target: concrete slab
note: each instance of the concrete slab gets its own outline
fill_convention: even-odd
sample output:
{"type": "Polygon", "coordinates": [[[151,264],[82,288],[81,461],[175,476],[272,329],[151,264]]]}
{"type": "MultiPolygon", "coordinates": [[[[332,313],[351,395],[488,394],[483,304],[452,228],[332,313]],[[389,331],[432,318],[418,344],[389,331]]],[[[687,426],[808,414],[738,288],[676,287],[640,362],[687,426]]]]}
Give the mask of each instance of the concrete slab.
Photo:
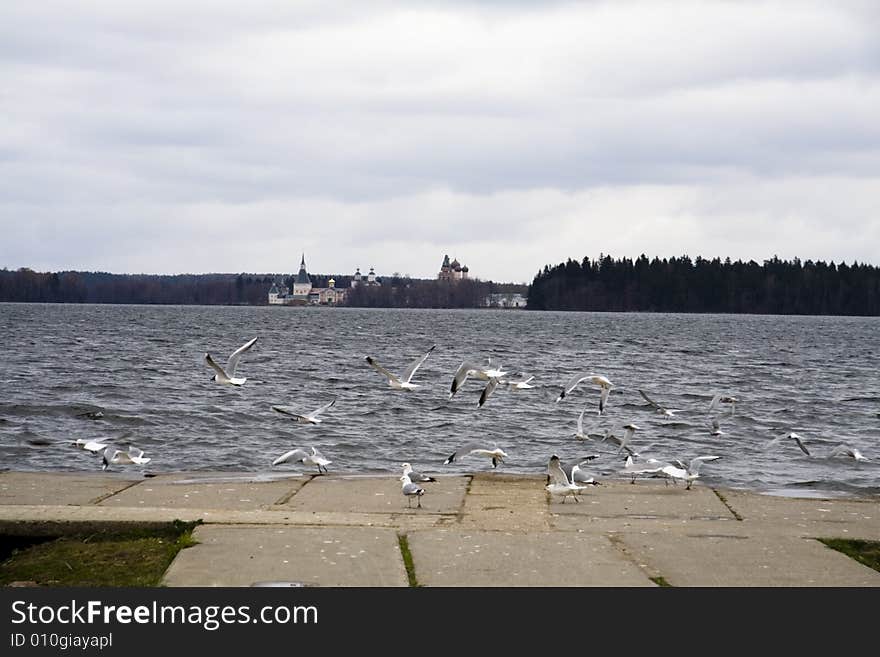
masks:
{"type": "Polygon", "coordinates": [[[635,483],[613,481],[593,487],[578,497],[578,504],[570,498],[563,503],[557,496],[550,503],[550,509],[554,514],[563,515],[568,514],[592,517],[647,519],[736,519],[733,514],[710,488],[695,485],[689,491],[682,485],[675,486],[643,481],[635,483]]]}
{"type": "Polygon", "coordinates": [[[0,505],[83,505],[96,503],[106,496],[113,494],[143,480],[140,476],[136,478],[122,474],[103,474],[14,472],[2,472],[0,476],[0,505]]]}
{"type": "Polygon", "coordinates": [[[437,477],[438,481],[422,484],[426,491],[421,500],[422,509],[417,509],[417,500],[410,501],[412,509],[408,509],[408,500],[402,495],[399,477],[358,477],[322,476],[314,478],[294,495],[284,506],[291,509],[315,512],[344,510],[356,513],[398,513],[403,512],[427,514],[457,514],[461,509],[468,483],[467,477],[437,477]]]}
{"type": "Polygon", "coordinates": [[[222,480],[214,481],[206,477],[199,478],[183,475],[162,475],[150,479],[122,491],[103,500],[100,505],[111,507],[145,507],[219,509],[240,510],[264,508],[287,499],[297,491],[308,481],[308,477],[295,477],[274,481],[222,480]]]}
{"type": "Polygon", "coordinates": [[[751,536],[708,534],[653,534],[620,534],[617,539],[625,545],[628,553],[650,573],[664,577],[671,585],[696,587],[709,586],[735,587],[754,586],[810,586],[854,587],[880,586],[880,574],[848,557],[827,547],[815,540],[788,536],[751,536]]]}
{"type": "Polygon", "coordinates": [[[465,501],[461,522],[461,527],[510,531],[540,531],[549,529],[549,514],[547,506],[547,495],[544,486],[545,477],[529,476],[515,476],[496,473],[482,473],[474,475],[465,501]]]}
{"type": "Polygon", "coordinates": [[[408,581],[395,530],[382,528],[336,527],[313,528],[284,526],[238,525],[234,526],[200,526],[192,533],[199,545],[180,551],[162,579],[165,586],[250,586],[262,582],[298,582],[308,586],[408,586],[408,581]]]}
{"type": "Polygon", "coordinates": [[[747,521],[764,521],[778,523],[793,523],[812,522],[849,524],[856,523],[863,526],[871,526],[880,532],[880,499],[863,501],[839,499],[824,499],[794,498],[766,495],[740,491],[723,491],[723,495],[731,508],[747,521]]]}
{"type": "Polygon", "coordinates": [[[413,558],[416,577],[420,585],[461,587],[470,586],[579,586],[654,586],[649,577],[617,550],[609,539],[602,536],[557,532],[536,532],[532,533],[471,531],[443,529],[411,532],[406,535],[413,558]]]}

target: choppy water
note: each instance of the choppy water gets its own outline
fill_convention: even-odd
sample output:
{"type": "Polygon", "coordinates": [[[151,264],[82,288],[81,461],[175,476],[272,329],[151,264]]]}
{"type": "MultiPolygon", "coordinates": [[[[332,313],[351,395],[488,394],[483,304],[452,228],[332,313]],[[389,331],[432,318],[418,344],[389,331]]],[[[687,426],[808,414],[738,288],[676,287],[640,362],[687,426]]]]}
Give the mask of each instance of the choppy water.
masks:
{"type": "Polygon", "coordinates": [[[584,384],[557,405],[558,386],[576,372],[594,370],[615,383],[603,423],[616,432],[629,421],[642,427],[631,443],[640,453],[666,459],[712,454],[724,457],[703,467],[706,484],[787,494],[880,495],[880,320],[871,318],[525,312],[521,311],[383,310],[315,308],[126,306],[0,304],[5,367],[0,372],[0,454],[4,469],[95,472],[100,460],[65,443],[78,437],[113,441],[125,433],[152,458],[148,472],[192,470],[271,472],[271,460],[291,447],[317,445],[333,462],[330,471],[393,472],[406,459],[422,470],[457,473],[488,468],[486,460],[472,458],[444,467],[443,460],[463,442],[483,438],[494,441],[510,455],[502,471],[541,473],[552,452],[568,459],[603,450],[593,469],[598,476],[612,476],[623,464],[608,445],[573,440],[582,405],[598,406],[598,389],[584,384]],[[470,381],[450,402],[447,398],[453,372],[464,358],[484,360],[488,355],[508,369],[535,375],[536,389],[516,392],[500,387],[481,410],[476,405],[483,383],[470,381]],[[390,390],[382,377],[363,362],[368,353],[397,373],[434,343],[437,347],[413,380],[424,386],[413,393],[390,390]],[[222,364],[233,350],[255,335],[260,341],[242,360],[238,374],[249,378],[242,388],[217,385],[202,358],[207,350],[222,364]],[[338,400],[318,426],[299,426],[269,407],[280,404],[311,411],[336,396],[338,400]],[[715,391],[740,399],[734,415],[721,416],[723,436],[710,437],[708,407],[715,391]],[[763,448],[773,436],[792,429],[802,435],[813,456],[804,456],[791,441],[769,451],[763,448]],[[873,461],[861,464],[825,456],[841,441],[856,447],[873,461]],[[637,392],[640,387],[679,414],[671,420],[654,413],[637,392]]]}

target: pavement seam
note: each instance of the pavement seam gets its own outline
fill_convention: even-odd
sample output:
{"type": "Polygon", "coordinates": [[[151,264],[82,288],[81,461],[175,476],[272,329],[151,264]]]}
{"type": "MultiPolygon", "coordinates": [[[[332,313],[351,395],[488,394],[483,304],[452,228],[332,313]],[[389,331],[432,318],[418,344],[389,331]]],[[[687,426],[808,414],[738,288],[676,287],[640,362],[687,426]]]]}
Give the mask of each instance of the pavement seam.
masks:
{"type": "Polygon", "coordinates": [[[399,550],[404,564],[408,582],[409,588],[417,588],[421,586],[418,582],[416,575],[414,562],[408,540],[408,534],[399,532],[397,534],[399,550]]]}
{"type": "Polygon", "coordinates": [[[466,475],[466,483],[464,492],[462,496],[460,505],[457,514],[456,512],[457,523],[461,523],[465,515],[465,509],[467,498],[470,493],[474,477],[471,475],[466,475]]]}
{"type": "Polygon", "coordinates": [[[301,486],[295,487],[280,498],[276,501],[272,503],[269,507],[273,506],[284,505],[301,490],[313,480],[317,475],[309,475],[308,480],[304,482],[301,486]]]}
{"type": "Polygon", "coordinates": [[[710,488],[713,492],[734,517],[738,521],[743,521],[743,517],[732,507],[726,498],[721,492],[714,488],[710,488]]]}
{"type": "MultiPolygon", "coordinates": [[[[97,505],[101,502],[144,482],[143,480],[135,480],[122,488],[102,495],[90,501],[85,505],[81,506],[93,506],[97,505]]],[[[82,505],[74,505],[78,507],[82,505]]]]}
{"type": "Polygon", "coordinates": [[[605,536],[616,550],[628,561],[632,564],[650,580],[656,585],[662,587],[669,587],[673,586],[657,569],[653,568],[648,564],[644,563],[637,559],[627,546],[622,536],[615,533],[607,533],[605,536]]]}

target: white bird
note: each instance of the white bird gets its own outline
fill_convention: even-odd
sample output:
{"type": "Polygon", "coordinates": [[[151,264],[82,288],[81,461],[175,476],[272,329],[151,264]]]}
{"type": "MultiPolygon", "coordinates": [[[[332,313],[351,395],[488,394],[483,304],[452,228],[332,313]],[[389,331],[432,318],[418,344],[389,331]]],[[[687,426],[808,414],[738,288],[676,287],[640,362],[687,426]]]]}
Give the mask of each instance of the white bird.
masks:
{"type": "Polygon", "coordinates": [[[486,386],[482,392],[480,397],[478,401],[478,407],[482,407],[499,383],[500,379],[496,377],[491,377],[486,386]]]}
{"type": "MultiPolygon", "coordinates": [[[[588,429],[590,430],[585,431],[583,420],[587,407],[586,405],[579,414],[577,422],[577,430],[574,437],[579,440],[591,439],[601,437],[603,435],[595,432],[598,426],[596,423],[588,429]]],[[[605,436],[609,435],[606,430],[605,436]]]]}
{"type": "Polygon", "coordinates": [[[828,456],[829,458],[838,457],[846,457],[854,459],[856,461],[871,461],[867,457],[863,456],[860,451],[856,448],[851,447],[847,445],[841,444],[832,449],[828,456]]]}
{"type": "Polygon", "coordinates": [[[335,397],[332,401],[305,415],[298,414],[286,407],[280,406],[272,406],[271,408],[277,412],[290,416],[297,422],[301,424],[318,424],[323,421],[317,417],[336,403],[335,397]]]}
{"type": "Polygon", "coordinates": [[[681,409],[670,409],[663,406],[658,403],[649,397],[643,390],[639,389],[639,392],[646,401],[650,405],[659,413],[664,415],[668,417],[674,417],[675,413],[681,409]]]}
{"type": "Polygon", "coordinates": [[[709,412],[712,412],[720,404],[731,404],[731,415],[733,415],[735,411],[735,405],[738,401],[737,397],[728,396],[724,396],[720,394],[716,394],[711,401],[709,408],[709,412]]]}
{"type": "Polygon", "coordinates": [[[484,444],[473,442],[465,445],[461,447],[444,461],[444,465],[451,464],[456,460],[470,455],[486,457],[491,459],[492,467],[496,468],[498,463],[503,461],[508,455],[504,451],[497,447],[497,443],[493,443],[493,449],[486,448],[484,444]]]}
{"type": "Polygon", "coordinates": [[[409,477],[411,481],[421,483],[432,482],[436,482],[436,478],[414,471],[410,463],[402,463],[403,474],[409,477]]]}
{"type": "Polygon", "coordinates": [[[436,347],[434,344],[424,355],[412,362],[409,366],[403,373],[401,377],[396,376],[378,363],[374,357],[367,355],[364,360],[374,369],[388,379],[389,386],[394,389],[407,390],[413,390],[420,386],[411,382],[414,375],[430,354],[436,347]]]}
{"type": "Polygon", "coordinates": [[[421,508],[420,498],[424,495],[425,489],[412,482],[410,478],[407,474],[403,474],[400,478],[402,485],[401,489],[403,494],[408,499],[408,507],[411,508],[411,501],[412,497],[416,497],[418,501],[418,508],[421,508]]]}
{"type": "Polygon", "coordinates": [[[602,440],[603,442],[607,440],[608,441],[614,442],[619,445],[618,454],[625,449],[630,455],[638,455],[629,446],[629,444],[636,431],[641,428],[633,424],[628,424],[623,427],[625,431],[623,439],[606,431],[605,435],[602,440]]]}
{"type": "Polygon", "coordinates": [[[449,396],[450,400],[464,384],[469,377],[491,382],[492,379],[500,379],[509,373],[502,370],[500,366],[494,367],[491,364],[491,359],[489,359],[489,363],[486,367],[467,361],[463,362],[455,372],[451,386],[449,396]]]}
{"type": "Polygon", "coordinates": [[[110,464],[129,464],[144,465],[152,460],[144,456],[143,450],[129,445],[128,450],[123,450],[110,446],[103,451],[102,466],[102,470],[107,470],[110,464]]]}
{"type": "Polygon", "coordinates": [[[703,463],[714,461],[720,459],[720,456],[702,456],[693,458],[686,467],[681,461],[676,460],[673,464],[668,464],[661,469],[662,472],[674,481],[679,479],[687,482],[686,490],[690,490],[693,482],[700,476],[699,472],[703,463]]]}
{"type": "Polygon", "coordinates": [[[534,376],[530,376],[522,381],[505,381],[505,382],[509,389],[516,390],[531,389],[535,387],[529,383],[534,379],[534,376]]]}
{"type": "Polygon", "coordinates": [[[247,379],[246,377],[235,377],[237,367],[242,354],[251,349],[258,339],[254,338],[243,345],[232,353],[229,358],[225,368],[220,367],[213,359],[209,353],[205,353],[205,361],[216,373],[212,378],[212,380],[222,384],[226,384],[240,386],[244,384],[247,379]]]}
{"type": "Polygon", "coordinates": [[[802,441],[802,437],[798,434],[794,432],[790,432],[772,439],[764,448],[768,449],[779,444],[784,440],[790,439],[795,441],[797,445],[804,454],[811,456],[809,451],[802,441]]]}
{"type": "Polygon", "coordinates": [[[564,503],[567,496],[572,496],[578,502],[577,496],[588,488],[571,482],[560,463],[558,456],[552,455],[548,463],[548,473],[551,481],[545,487],[548,492],[554,496],[562,496],[562,503],[564,503]]]}
{"type": "Polygon", "coordinates": [[[653,458],[647,458],[644,462],[636,463],[634,461],[632,455],[628,455],[625,462],[625,465],[621,473],[631,477],[631,483],[635,483],[636,477],[640,475],[655,474],[661,471],[668,463],[663,462],[653,458]]]}
{"type": "Polygon", "coordinates": [[[726,435],[720,428],[720,424],[717,418],[713,418],[712,423],[712,429],[709,435],[716,436],[726,435]]]}
{"type": "Polygon", "coordinates": [[[288,462],[301,462],[306,465],[315,465],[318,469],[319,475],[322,471],[327,472],[326,466],[333,462],[329,460],[313,446],[310,453],[300,448],[289,451],[276,459],[272,463],[273,466],[288,462]]]}
{"type": "Polygon", "coordinates": [[[95,453],[105,450],[110,445],[98,441],[82,439],[77,439],[70,444],[81,449],[95,453]]]}
{"type": "Polygon", "coordinates": [[[582,458],[580,462],[570,466],[562,464],[563,470],[571,483],[577,483],[595,485],[599,485],[591,475],[581,468],[592,460],[598,457],[596,453],[582,458]]]}
{"type": "Polygon", "coordinates": [[[557,403],[563,399],[570,393],[583,381],[588,380],[592,383],[600,387],[600,391],[599,414],[603,413],[605,408],[610,391],[615,386],[605,376],[589,373],[591,374],[579,374],[574,376],[563,386],[559,395],[556,400],[557,403]]]}

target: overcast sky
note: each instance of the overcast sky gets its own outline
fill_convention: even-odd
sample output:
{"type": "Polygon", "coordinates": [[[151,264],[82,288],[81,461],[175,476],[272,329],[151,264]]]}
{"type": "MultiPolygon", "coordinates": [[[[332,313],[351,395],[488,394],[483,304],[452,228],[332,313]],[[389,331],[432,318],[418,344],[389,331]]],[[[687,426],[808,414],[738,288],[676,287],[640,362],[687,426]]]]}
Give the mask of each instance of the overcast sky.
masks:
{"type": "Polygon", "coordinates": [[[543,265],[605,253],[617,257],[696,255],[762,260],[773,257],[880,263],[880,3],[872,2],[489,2],[345,2],[133,0],[61,1],[3,3],[0,35],[0,267],[133,273],[292,272],[304,251],[311,272],[344,274],[373,266],[378,273],[433,277],[446,253],[469,266],[472,277],[527,283],[543,265]]]}

